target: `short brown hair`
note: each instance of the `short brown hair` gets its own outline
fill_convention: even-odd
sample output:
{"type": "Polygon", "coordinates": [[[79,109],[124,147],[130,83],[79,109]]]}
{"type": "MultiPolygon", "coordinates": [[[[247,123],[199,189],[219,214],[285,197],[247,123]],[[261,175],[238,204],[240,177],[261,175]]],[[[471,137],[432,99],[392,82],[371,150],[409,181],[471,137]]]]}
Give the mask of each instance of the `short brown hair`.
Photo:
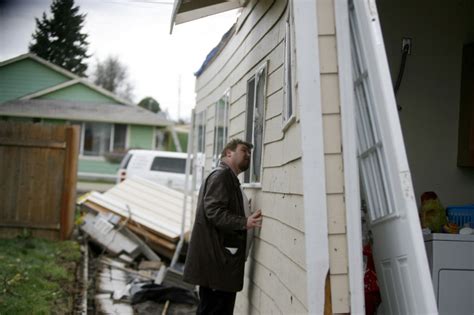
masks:
{"type": "Polygon", "coordinates": [[[226,144],[221,153],[221,159],[225,157],[226,155],[227,150],[230,150],[234,152],[239,144],[244,145],[248,148],[251,149],[253,148],[253,144],[250,143],[242,140],[238,138],[235,138],[231,140],[226,144]]]}

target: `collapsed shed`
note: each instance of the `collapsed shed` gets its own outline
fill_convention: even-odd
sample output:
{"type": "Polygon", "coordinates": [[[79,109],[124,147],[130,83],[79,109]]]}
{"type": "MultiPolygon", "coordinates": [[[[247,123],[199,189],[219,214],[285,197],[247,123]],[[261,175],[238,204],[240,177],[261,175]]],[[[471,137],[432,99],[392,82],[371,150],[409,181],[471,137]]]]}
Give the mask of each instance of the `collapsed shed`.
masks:
{"type": "MultiPolygon", "coordinates": [[[[132,178],[126,180],[103,193],[92,192],[83,198],[80,202],[83,209],[91,210],[100,214],[105,215],[112,213],[119,216],[119,224],[125,225],[128,229],[145,240],[148,246],[161,255],[171,259],[176,249],[181,234],[183,217],[183,201],[185,198],[183,193],[147,180],[142,178],[132,178]]],[[[188,212],[184,218],[184,232],[189,231],[191,222],[191,216],[188,212]]],[[[189,209],[191,205],[191,201],[186,201],[186,207],[189,209]]]]}

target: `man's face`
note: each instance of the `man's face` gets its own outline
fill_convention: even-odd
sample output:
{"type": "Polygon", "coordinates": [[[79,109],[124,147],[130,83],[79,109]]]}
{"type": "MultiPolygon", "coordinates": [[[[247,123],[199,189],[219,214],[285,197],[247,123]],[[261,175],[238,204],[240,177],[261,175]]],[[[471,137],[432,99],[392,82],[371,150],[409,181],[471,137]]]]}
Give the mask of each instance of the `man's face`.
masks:
{"type": "Polygon", "coordinates": [[[230,161],[234,166],[237,169],[241,172],[247,171],[246,170],[250,167],[251,150],[246,146],[242,144],[238,144],[236,150],[234,151],[228,151],[227,156],[229,157],[230,161]]]}

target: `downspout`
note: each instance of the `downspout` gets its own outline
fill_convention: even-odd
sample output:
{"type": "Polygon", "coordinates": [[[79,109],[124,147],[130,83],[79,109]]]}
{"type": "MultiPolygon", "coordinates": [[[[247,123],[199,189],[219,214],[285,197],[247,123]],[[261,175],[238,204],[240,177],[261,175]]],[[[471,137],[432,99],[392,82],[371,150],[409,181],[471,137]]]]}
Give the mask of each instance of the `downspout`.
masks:
{"type": "Polygon", "coordinates": [[[346,210],[346,221],[347,237],[349,284],[350,296],[350,312],[353,314],[365,314],[363,272],[362,244],[361,209],[359,178],[359,171],[357,157],[357,146],[355,116],[355,105],[352,75],[352,62],[350,36],[349,14],[348,1],[335,1],[335,16],[339,77],[342,134],[344,181],[344,194],[346,210]]]}
{"type": "Polygon", "coordinates": [[[191,153],[194,134],[194,109],[192,115],[191,127],[190,132],[188,137],[187,150],[187,157],[185,171],[184,195],[183,202],[183,206],[181,228],[181,232],[179,241],[172,259],[170,266],[172,269],[178,260],[182,247],[184,241],[185,225],[187,209],[187,202],[189,194],[195,193],[190,189],[189,185],[189,181],[191,165],[191,153]]]}
{"type": "Polygon", "coordinates": [[[308,314],[324,314],[325,283],[329,268],[328,234],[324,155],[320,79],[318,34],[316,1],[294,1],[295,44],[296,48],[296,58],[297,98],[300,110],[302,145],[302,156],[305,227],[305,244],[307,279],[307,290],[308,314]]]}

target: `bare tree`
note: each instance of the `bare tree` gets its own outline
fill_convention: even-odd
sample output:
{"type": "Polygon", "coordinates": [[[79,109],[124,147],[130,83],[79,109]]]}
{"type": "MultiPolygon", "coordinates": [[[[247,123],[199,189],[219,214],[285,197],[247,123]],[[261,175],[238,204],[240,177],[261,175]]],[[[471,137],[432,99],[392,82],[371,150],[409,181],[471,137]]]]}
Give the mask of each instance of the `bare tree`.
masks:
{"type": "Polygon", "coordinates": [[[94,72],[92,76],[95,84],[102,87],[107,90],[131,102],[133,98],[133,91],[134,87],[129,81],[129,77],[128,70],[127,66],[122,63],[117,56],[109,56],[101,61],[98,58],[96,62],[96,67],[94,72]]]}

